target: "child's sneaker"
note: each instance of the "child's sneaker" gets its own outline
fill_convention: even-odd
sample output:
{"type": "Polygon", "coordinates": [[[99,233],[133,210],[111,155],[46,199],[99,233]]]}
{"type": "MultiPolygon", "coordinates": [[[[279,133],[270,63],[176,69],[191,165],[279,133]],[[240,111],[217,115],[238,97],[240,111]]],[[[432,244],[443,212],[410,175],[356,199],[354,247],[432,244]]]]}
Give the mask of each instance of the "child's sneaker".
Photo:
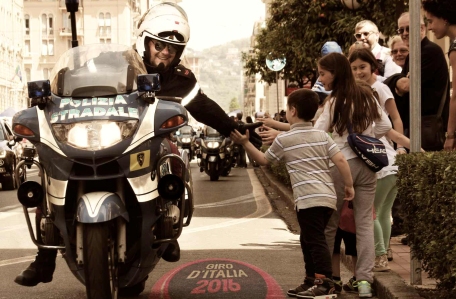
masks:
{"type": "Polygon", "coordinates": [[[296,298],[311,299],[330,299],[337,298],[337,294],[335,292],[334,282],[330,279],[325,277],[326,278],[315,278],[315,282],[314,280],[315,285],[307,290],[308,291],[301,292],[296,295],[296,298]]]}
{"type": "Polygon", "coordinates": [[[355,285],[356,282],[354,278],[350,278],[350,279],[347,283],[343,285],[343,289],[345,292],[354,293],[358,293],[358,289],[355,285]]]}
{"type": "Polygon", "coordinates": [[[376,256],[374,265],[373,272],[382,272],[390,270],[389,266],[388,265],[387,255],[385,253],[384,255],[378,256],[376,256]]]}
{"type": "Polygon", "coordinates": [[[360,298],[372,298],[372,289],[370,283],[364,280],[360,280],[362,281],[357,281],[353,284],[357,286],[359,297],[360,298]]]}
{"type": "Polygon", "coordinates": [[[336,294],[340,294],[342,292],[343,284],[341,280],[335,280],[333,279],[335,291],[336,294]]]}
{"type": "Polygon", "coordinates": [[[297,294],[301,292],[307,291],[310,288],[314,286],[314,282],[315,278],[311,277],[306,277],[304,280],[303,284],[302,284],[297,287],[293,289],[289,289],[287,293],[288,296],[292,297],[296,297],[297,294]]]}

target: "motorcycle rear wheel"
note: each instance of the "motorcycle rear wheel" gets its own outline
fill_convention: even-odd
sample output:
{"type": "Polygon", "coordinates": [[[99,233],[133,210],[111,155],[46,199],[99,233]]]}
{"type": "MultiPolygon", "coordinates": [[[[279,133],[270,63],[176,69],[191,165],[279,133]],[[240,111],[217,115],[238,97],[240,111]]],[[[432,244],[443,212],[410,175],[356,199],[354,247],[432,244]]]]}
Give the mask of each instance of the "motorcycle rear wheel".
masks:
{"type": "MultiPolygon", "coordinates": [[[[117,297],[118,284],[116,278],[111,281],[110,268],[110,254],[112,252],[109,248],[108,240],[109,236],[109,223],[96,223],[94,224],[84,224],[83,250],[85,282],[87,297],[89,299],[109,298],[116,299],[117,297]]],[[[113,257],[111,257],[112,262],[113,257]]]]}

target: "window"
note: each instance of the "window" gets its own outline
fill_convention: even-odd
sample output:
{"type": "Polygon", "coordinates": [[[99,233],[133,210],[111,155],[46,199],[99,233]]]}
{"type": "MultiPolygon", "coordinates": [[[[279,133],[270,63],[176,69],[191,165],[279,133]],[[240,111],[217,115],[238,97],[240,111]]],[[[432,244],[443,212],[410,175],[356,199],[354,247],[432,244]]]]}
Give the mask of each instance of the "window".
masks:
{"type": "Polygon", "coordinates": [[[25,23],[24,21],[25,25],[25,34],[28,35],[30,34],[30,17],[29,15],[25,15],[24,17],[25,23]]]}
{"type": "Polygon", "coordinates": [[[32,81],[31,76],[31,72],[30,68],[26,68],[25,70],[26,76],[26,80],[28,81],[32,81]]]}
{"type": "Polygon", "coordinates": [[[42,41],[41,55],[43,56],[53,56],[54,54],[54,41],[52,40],[48,40],[45,39],[43,40],[42,41]]]}
{"type": "Polygon", "coordinates": [[[30,40],[25,40],[24,55],[24,56],[28,56],[26,57],[30,56],[30,40]]]}
{"type": "Polygon", "coordinates": [[[53,15],[48,15],[48,19],[47,22],[48,20],[47,26],[48,24],[48,35],[52,35],[54,34],[53,31],[53,15]]]}
{"type": "Polygon", "coordinates": [[[106,36],[110,36],[111,34],[111,17],[110,13],[99,13],[98,20],[98,32],[100,37],[106,36]]]}
{"type": "Polygon", "coordinates": [[[47,56],[48,54],[47,42],[49,41],[46,40],[42,40],[41,51],[41,55],[43,56],[47,56]]]}
{"type": "Polygon", "coordinates": [[[50,69],[46,68],[43,68],[43,78],[44,80],[48,80],[49,79],[49,75],[50,69]]]}
{"type": "Polygon", "coordinates": [[[47,36],[47,16],[46,14],[42,14],[41,19],[41,30],[43,37],[46,36],[47,36]]]}

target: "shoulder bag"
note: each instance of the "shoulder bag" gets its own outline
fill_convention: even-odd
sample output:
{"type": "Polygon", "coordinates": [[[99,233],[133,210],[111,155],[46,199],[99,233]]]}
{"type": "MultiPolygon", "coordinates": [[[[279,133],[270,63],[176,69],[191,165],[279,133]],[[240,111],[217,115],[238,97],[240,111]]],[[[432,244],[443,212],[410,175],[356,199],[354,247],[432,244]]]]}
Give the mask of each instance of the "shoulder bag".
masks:
{"type": "Polygon", "coordinates": [[[352,130],[352,126],[350,123],[347,128],[349,134],[347,138],[348,143],[351,148],[354,152],[368,167],[371,171],[376,172],[380,171],[381,169],[389,164],[385,146],[382,141],[376,138],[370,136],[354,133],[352,130]]]}

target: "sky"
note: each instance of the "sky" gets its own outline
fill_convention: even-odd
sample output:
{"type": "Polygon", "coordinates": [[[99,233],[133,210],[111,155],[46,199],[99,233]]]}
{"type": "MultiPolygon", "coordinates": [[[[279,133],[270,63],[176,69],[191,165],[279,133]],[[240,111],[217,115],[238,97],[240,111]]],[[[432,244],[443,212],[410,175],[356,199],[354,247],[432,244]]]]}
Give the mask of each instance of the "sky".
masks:
{"type": "Polygon", "coordinates": [[[196,50],[202,50],[213,46],[220,45],[233,40],[252,36],[254,22],[264,18],[265,12],[265,8],[264,3],[260,0],[183,0],[178,4],[182,6],[188,15],[191,32],[189,41],[187,47],[196,50]]]}

